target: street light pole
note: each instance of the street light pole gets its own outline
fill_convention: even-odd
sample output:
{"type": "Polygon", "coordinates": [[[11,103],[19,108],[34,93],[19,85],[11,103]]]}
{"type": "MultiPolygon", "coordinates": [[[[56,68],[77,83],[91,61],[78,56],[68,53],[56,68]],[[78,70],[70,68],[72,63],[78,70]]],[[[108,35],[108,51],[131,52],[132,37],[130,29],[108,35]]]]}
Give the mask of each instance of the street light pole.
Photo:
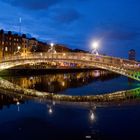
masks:
{"type": "Polygon", "coordinates": [[[56,51],[54,47],[54,43],[52,43],[51,42],[50,47],[48,51],[48,53],[56,53],[56,51]]]}
{"type": "Polygon", "coordinates": [[[98,50],[97,50],[99,46],[99,42],[93,42],[92,45],[92,49],[91,53],[97,55],[99,55],[98,50]]]}

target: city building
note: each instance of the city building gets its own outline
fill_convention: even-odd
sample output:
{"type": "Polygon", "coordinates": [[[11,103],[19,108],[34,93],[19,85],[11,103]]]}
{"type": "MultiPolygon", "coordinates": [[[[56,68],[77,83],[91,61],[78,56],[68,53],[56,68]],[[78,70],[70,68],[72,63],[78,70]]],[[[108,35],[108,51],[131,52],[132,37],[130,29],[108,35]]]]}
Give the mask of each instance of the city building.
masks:
{"type": "Polygon", "coordinates": [[[132,50],[129,50],[129,54],[128,59],[130,60],[134,60],[135,62],[136,58],[136,51],[134,49],[130,49],[132,50]]]}
{"type": "Polygon", "coordinates": [[[30,54],[29,47],[29,39],[27,39],[25,34],[23,34],[22,37],[22,43],[21,47],[22,45],[21,52],[23,56],[26,56],[29,52],[30,54]]]}
{"type": "MultiPolygon", "coordinates": [[[[36,40],[38,39],[32,38],[27,38],[26,34],[19,35],[15,33],[13,33],[10,31],[7,32],[3,30],[0,30],[0,59],[2,59],[7,56],[18,55],[25,56],[31,53],[36,52],[47,52],[50,47],[50,44],[43,42],[36,40]]],[[[55,44],[54,47],[57,53],[58,52],[71,52],[71,49],[67,48],[65,45],[55,44]]]]}
{"type": "Polygon", "coordinates": [[[9,31],[6,33],[5,34],[3,30],[0,30],[0,58],[6,57],[7,56],[11,56],[20,52],[22,43],[22,39],[19,35],[18,37],[18,34],[13,34],[11,33],[13,32],[9,31]]]}
{"type": "Polygon", "coordinates": [[[60,44],[55,44],[57,45],[54,45],[56,52],[70,52],[72,50],[70,49],[65,46],[60,44]]]}
{"type": "Polygon", "coordinates": [[[36,38],[30,38],[29,41],[28,48],[28,52],[32,53],[30,52],[36,52],[38,49],[38,40],[37,42],[36,38]]]}
{"type": "Polygon", "coordinates": [[[38,46],[37,51],[40,52],[47,52],[50,47],[50,45],[46,43],[39,41],[38,42],[38,46]]]}

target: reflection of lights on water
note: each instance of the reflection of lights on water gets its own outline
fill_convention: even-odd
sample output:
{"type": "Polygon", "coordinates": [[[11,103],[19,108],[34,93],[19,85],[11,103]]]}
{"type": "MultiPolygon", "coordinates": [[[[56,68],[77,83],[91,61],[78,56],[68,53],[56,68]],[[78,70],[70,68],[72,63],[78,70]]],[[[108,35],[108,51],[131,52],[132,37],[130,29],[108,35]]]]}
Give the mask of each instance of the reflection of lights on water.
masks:
{"type": "Polygon", "coordinates": [[[65,86],[65,82],[63,80],[62,85],[63,86],[65,86]]]}
{"type": "Polygon", "coordinates": [[[52,114],[53,112],[52,108],[50,106],[49,110],[49,114],[52,114]]]}
{"type": "Polygon", "coordinates": [[[86,139],[91,139],[91,136],[85,136],[86,139]]]}
{"type": "Polygon", "coordinates": [[[20,106],[19,108],[20,102],[18,100],[17,103],[16,102],[18,109],[18,113],[20,110],[20,106]]]}
{"type": "Polygon", "coordinates": [[[95,71],[94,73],[94,77],[99,77],[100,76],[100,72],[99,71],[95,71]]]}
{"type": "Polygon", "coordinates": [[[33,80],[33,77],[30,77],[30,80],[33,80]]]}
{"type": "Polygon", "coordinates": [[[67,79],[67,75],[65,73],[64,75],[64,79],[67,79]]]}
{"type": "Polygon", "coordinates": [[[95,121],[95,114],[93,110],[90,110],[90,112],[89,117],[90,121],[95,121]]]}
{"type": "Polygon", "coordinates": [[[55,105],[55,101],[53,101],[53,105],[55,105]]]}
{"type": "Polygon", "coordinates": [[[48,85],[51,85],[51,82],[48,82],[48,85]]]}
{"type": "Polygon", "coordinates": [[[92,121],[95,120],[95,116],[93,112],[92,112],[90,116],[90,120],[92,121]]]}
{"type": "Polygon", "coordinates": [[[18,105],[20,105],[20,102],[15,103],[18,105]]]}

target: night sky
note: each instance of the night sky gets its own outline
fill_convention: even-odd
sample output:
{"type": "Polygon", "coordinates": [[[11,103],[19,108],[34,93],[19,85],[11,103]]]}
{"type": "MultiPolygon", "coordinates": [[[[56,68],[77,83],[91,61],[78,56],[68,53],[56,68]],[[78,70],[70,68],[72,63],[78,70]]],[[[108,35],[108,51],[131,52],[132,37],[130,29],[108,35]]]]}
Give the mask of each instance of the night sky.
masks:
{"type": "Polygon", "coordinates": [[[100,45],[99,52],[104,53],[108,55],[118,56],[128,58],[128,50],[132,48],[137,50],[137,59],[140,59],[140,0],[0,0],[0,28],[3,28],[5,30],[19,31],[19,18],[22,17],[22,32],[30,34],[38,39],[48,41],[52,41],[56,43],[65,44],[69,47],[74,49],[75,48],[83,49],[87,50],[91,50],[91,45],[92,40],[99,41],[100,45]]]}

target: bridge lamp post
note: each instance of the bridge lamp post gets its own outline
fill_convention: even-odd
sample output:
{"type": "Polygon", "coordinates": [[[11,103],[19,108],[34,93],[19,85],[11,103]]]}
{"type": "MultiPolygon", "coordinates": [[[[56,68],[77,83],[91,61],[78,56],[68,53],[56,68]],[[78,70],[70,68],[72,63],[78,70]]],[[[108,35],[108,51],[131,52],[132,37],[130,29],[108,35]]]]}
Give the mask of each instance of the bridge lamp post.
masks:
{"type": "Polygon", "coordinates": [[[51,43],[50,46],[53,47],[54,47],[54,43],[51,43]]]}
{"type": "Polygon", "coordinates": [[[20,53],[21,47],[19,45],[17,48],[18,51],[16,52],[20,53]]]}
{"type": "Polygon", "coordinates": [[[17,48],[19,52],[21,48],[21,47],[19,45],[17,48]]]}
{"type": "Polygon", "coordinates": [[[50,47],[48,51],[48,53],[56,53],[56,51],[54,47],[54,43],[50,43],[50,47]]]}
{"type": "Polygon", "coordinates": [[[99,54],[97,50],[99,46],[99,42],[95,41],[97,42],[93,42],[91,45],[93,49],[92,49],[91,53],[96,55],[100,55],[99,54]]]}
{"type": "Polygon", "coordinates": [[[20,52],[21,47],[19,46],[17,46],[17,48],[15,52],[14,51],[14,55],[20,52]]]}

